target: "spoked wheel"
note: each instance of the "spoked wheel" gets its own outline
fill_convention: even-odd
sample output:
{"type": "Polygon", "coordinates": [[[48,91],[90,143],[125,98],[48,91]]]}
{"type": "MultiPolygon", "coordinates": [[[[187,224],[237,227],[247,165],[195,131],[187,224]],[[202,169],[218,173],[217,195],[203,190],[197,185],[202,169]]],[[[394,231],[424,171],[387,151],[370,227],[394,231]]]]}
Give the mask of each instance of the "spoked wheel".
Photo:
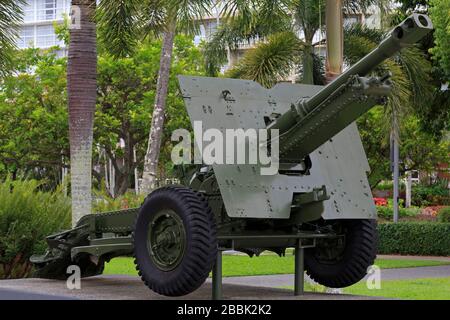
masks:
{"type": "Polygon", "coordinates": [[[141,208],[137,218],[133,235],[135,262],[139,274],[146,285],[155,292],[168,296],[180,296],[188,294],[199,288],[206,280],[213,266],[217,253],[217,245],[216,228],[213,215],[205,198],[198,193],[190,189],[182,187],[166,187],[157,190],[149,195],[141,208]]]}
{"type": "Polygon", "coordinates": [[[327,222],[324,227],[332,228],[340,237],[329,239],[322,239],[317,241],[316,247],[305,250],[305,268],[309,276],[317,282],[328,287],[335,288],[340,288],[349,286],[356,283],[365,277],[367,272],[367,268],[373,264],[376,257],[377,247],[377,239],[376,220],[336,220],[327,222]]]}

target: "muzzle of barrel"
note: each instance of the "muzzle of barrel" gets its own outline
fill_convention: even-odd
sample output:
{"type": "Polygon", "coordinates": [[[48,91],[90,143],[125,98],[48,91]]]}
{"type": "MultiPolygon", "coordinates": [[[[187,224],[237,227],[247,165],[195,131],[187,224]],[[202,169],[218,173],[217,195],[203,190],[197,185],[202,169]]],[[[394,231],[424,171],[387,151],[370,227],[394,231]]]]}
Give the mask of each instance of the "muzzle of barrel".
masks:
{"type": "Polygon", "coordinates": [[[387,56],[389,56],[400,49],[411,45],[418,42],[420,40],[433,29],[433,25],[431,19],[426,15],[421,14],[417,13],[414,13],[393,29],[391,33],[391,36],[384,40],[380,45],[380,49],[384,51],[387,56]]]}

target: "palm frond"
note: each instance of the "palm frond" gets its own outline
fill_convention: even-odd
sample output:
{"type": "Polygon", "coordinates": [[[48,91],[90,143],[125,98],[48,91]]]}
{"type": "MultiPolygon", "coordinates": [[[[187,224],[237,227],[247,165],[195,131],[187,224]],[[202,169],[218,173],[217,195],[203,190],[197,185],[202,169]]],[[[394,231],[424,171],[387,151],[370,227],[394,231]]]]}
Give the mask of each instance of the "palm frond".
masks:
{"type": "Polygon", "coordinates": [[[265,18],[261,18],[260,13],[255,12],[255,22],[250,29],[248,28],[244,19],[240,16],[234,17],[234,18],[222,21],[217,31],[209,41],[204,45],[204,53],[206,69],[210,76],[216,76],[221,67],[227,60],[227,49],[234,50],[238,48],[243,43],[249,43],[258,39],[263,39],[269,35],[274,33],[283,32],[291,30],[290,22],[288,17],[283,15],[277,18],[275,18],[271,24],[267,24],[265,18]]]}
{"type": "Polygon", "coordinates": [[[215,38],[211,41],[203,44],[202,50],[203,52],[206,75],[213,77],[216,77],[219,73],[222,66],[227,63],[228,59],[227,54],[227,48],[224,42],[220,42],[219,38],[215,38]]]}
{"type": "Polygon", "coordinates": [[[199,26],[202,20],[206,16],[210,16],[210,10],[214,5],[214,0],[177,0],[175,1],[168,1],[168,9],[176,16],[176,20],[178,24],[178,28],[185,33],[190,34],[198,34],[199,26]]]}
{"type": "Polygon", "coordinates": [[[141,5],[140,10],[138,17],[138,27],[142,32],[145,37],[150,35],[154,36],[158,36],[162,34],[166,28],[166,24],[169,18],[169,11],[166,7],[165,0],[146,0],[145,5],[141,5]]]}
{"type": "Polygon", "coordinates": [[[101,39],[106,50],[116,57],[124,57],[132,53],[136,47],[138,40],[138,20],[141,2],[140,0],[101,0],[97,12],[97,21],[101,39]]]}
{"type": "Polygon", "coordinates": [[[397,61],[407,75],[409,82],[410,80],[411,94],[411,100],[415,109],[417,110],[427,105],[425,102],[431,101],[433,98],[434,88],[430,74],[432,67],[424,52],[416,47],[411,47],[400,52],[397,57],[397,61]]]}
{"type": "Polygon", "coordinates": [[[345,10],[350,13],[365,13],[371,6],[375,6],[379,8],[383,11],[387,11],[391,2],[390,0],[344,0],[343,4],[344,10],[345,10]]]}
{"type": "Polygon", "coordinates": [[[236,77],[253,80],[268,88],[272,87],[274,84],[290,75],[293,67],[298,62],[304,43],[292,32],[281,32],[273,35],[269,37],[267,42],[261,43],[255,48],[246,53],[237,66],[228,71],[226,75],[230,77],[236,77]]]}
{"type": "Polygon", "coordinates": [[[307,0],[294,0],[291,8],[293,11],[296,21],[303,31],[304,31],[306,40],[308,42],[312,41],[312,39],[317,30],[321,27],[321,22],[324,21],[325,15],[325,1],[307,0]]]}
{"type": "Polygon", "coordinates": [[[225,2],[220,13],[220,15],[226,19],[229,19],[237,16],[241,16],[246,25],[251,26],[254,17],[253,13],[254,11],[253,9],[255,5],[256,0],[230,0],[225,2]]]}
{"type": "MultiPolygon", "coordinates": [[[[392,74],[393,89],[389,97],[388,103],[385,114],[386,118],[386,123],[390,124],[392,119],[392,113],[396,113],[400,118],[414,112],[420,111],[421,106],[426,105],[432,98],[433,90],[430,79],[431,66],[424,53],[415,47],[404,49],[386,62],[376,68],[373,72],[379,75],[381,75],[389,70],[392,74]]],[[[385,35],[382,31],[375,30],[356,25],[345,29],[344,46],[344,56],[347,63],[351,65],[355,63],[377,46],[377,45],[385,35]]],[[[400,124],[394,123],[393,125],[401,128],[400,124]]]]}
{"type": "Polygon", "coordinates": [[[23,18],[22,6],[25,4],[25,0],[0,0],[0,76],[5,75],[11,67],[10,63],[11,63],[13,52],[16,47],[16,40],[18,36],[18,29],[23,18]]]}
{"type": "Polygon", "coordinates": [[[263,24],[266,29],[272,29],[274,25],[278,25],[278,20],[285,20],[289,15],[288,13],[289,5],[293,0],[229,0],[225,1],[220,14],[225,20],[233,19],[239,17],[240,26],[243,32],[251,32],[252,29],[255,29],[255,25],[259,25],[259,29],[263,24]]]}

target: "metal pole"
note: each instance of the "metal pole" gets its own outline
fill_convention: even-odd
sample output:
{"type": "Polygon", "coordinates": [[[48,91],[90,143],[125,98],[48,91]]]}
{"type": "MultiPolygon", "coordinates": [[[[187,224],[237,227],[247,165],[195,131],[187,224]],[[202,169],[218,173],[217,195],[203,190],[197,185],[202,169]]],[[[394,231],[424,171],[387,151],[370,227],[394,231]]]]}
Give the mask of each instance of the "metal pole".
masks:
{"type": "MultiPolygon", "coordinates": [[[[138,196],[139,192],[139,174],[137,166],[136,167],[134,170],[135,186],[135,192],[138,196]]],[[[134,163],[137,163],[137,159],[136,146],[134,146],[133,149],[133,159],[134,163]]]]}
{"type": "Polygon", "coordinates": [[[412,191],[412,175],[411,171],[408,171],[406,177],[406,194],[405,207],[407,208],[411,207],[412,191]]]}
{"type": "Polygon", "coordinates": [[[217,254],[216,261],[213,267],[212,274],[212,299],[215,300],[221,300],[222,298],[222,251],[219,250],[217,254]]]}
{"type": "Polygon", "coordinates": [[[298,240],[297,245],[295,249],[295,274],[294,295],[296,296],[303,295],[304,293],[304,250],[301,246],[301,242],[302,241],[298,240]]]}
{"type": "Polygon", "coordinates": [[[393,180],[394,178],[393,187],[393,207],[394,223],[397,223],[399,218],[399,208],[398,204],[399,196],[399,152],[398,129],[397,118],[395,110],[393,112],[393,132],[392,136],[393,150],[393,180]]]}

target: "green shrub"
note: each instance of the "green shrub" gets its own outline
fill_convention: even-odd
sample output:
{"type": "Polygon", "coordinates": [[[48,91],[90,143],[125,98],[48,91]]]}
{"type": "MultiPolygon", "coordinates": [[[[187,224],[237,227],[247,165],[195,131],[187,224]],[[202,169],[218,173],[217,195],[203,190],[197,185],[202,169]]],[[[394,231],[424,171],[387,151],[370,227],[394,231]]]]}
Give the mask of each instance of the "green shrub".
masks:
{"type": "Polygon", "coordinates": [[[125,194],[116,198],[113,198],[109,196],[106,191],[102,190],[103,191],[95,191],[96,198],[93,205],[93,211],[98,213],[102,212],[106,212],[115,211],[132,208],[140,207],[145,199],[146,195],[137,195],[133,192],[128,192],[125,194]]]}
{"type": "MultiPolygon", "coordinates": [[[[378,216],[383,218],[385,219],[389,219],[393,218],[393,201],[392,199],[388,199],[388,205],[386,206],[377,206],[377,210],[378,216]]],[[[413,217],[418,215],[421,211],[421,209],[417,207],[404,208],[402,207],[403,203],[403,199],[400,199],[399,204],[399,216],[402,217],[413,217]]]]}
{"type": "Polygon", "coordinates": [[[71,207],[70,198],[67,197],[59,190],[53,193],[39,191],[40,184],[36,181],[13,181],[7,178],[6,182],[0,183],[0,278],[18,278],[25,277],[31,272],[31,265],[28,260],[31,255],[35,253],[43,253],[46,248],[45,237],[55,232],[66,229],[70,226],[70,221],[71,207]]]}
{"type": "MultiPolygon", "coordinates": [[[[391,181],[383,181],[376,185],[375,189],[384,191],[387,190],[393,190],[393,182],[391,181]]],[[[399,185],[400,190],[405,190],[406,188],[406,186],[404,182],[400,180],[399,185]]]]}
{"type": "Polygon", "coordinates": [[[433,223],[411,222],[402,222],[400,223],[387,223],[378,225],[379,239],[379,247],[378,252],[382,254],[426,255],[450,256],[450,223],[433,223]]]}
{"type": "Polygon", "coordinates": [[[450,223],[450,207],[445,207],[440,210],[439,211],[437,215],[437,220],[440,222],[446,223],[450,223]]]}
{"type": "Polygon", "coordinates": [[[378,217],[381,217],[385,219],[388,219],[393,217],[393,211],[392,207],[386,206],[377,206],[377,211],[378,217]]]}
{"type": "Polygon", "coordinates": [[[416,206],[420,206],[422,207],[426,206],[439,205],[450,205],[450,191],[447,186],[449,184],[445,181],[439,182],[432,185],[428,185],[420,184],[413,186],[412,191],[412,204],[416,206]]]}

